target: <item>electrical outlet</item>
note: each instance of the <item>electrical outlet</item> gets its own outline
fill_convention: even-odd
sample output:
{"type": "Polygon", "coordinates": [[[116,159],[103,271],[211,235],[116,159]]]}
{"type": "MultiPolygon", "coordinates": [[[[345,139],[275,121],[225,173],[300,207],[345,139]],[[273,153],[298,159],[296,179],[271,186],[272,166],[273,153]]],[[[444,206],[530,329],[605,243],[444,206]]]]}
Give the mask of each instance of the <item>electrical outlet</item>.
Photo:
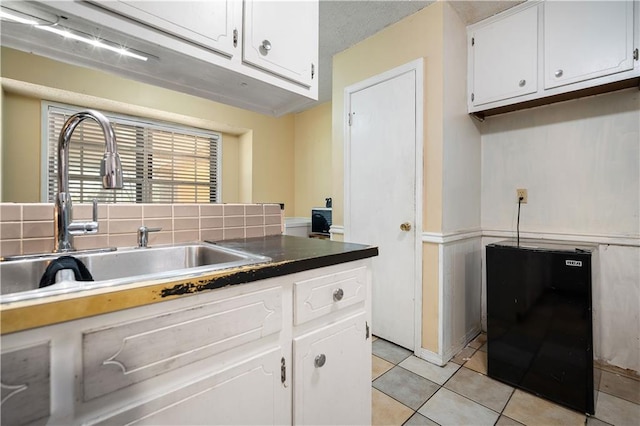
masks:
{"type": "Polygon", "coordinates": [[[522,200],[520,201],[522,204],[526,204],[528,199],[527,189],[517,189],[517,197],[516,201],[522,200]]]}

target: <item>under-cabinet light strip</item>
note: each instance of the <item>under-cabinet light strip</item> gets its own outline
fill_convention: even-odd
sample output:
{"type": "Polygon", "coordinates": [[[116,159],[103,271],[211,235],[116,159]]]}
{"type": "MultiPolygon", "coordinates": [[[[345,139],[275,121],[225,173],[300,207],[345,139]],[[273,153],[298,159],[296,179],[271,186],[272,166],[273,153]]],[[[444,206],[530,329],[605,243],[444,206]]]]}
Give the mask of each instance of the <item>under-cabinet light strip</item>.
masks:
{"type": "Polygon", "coordinates": [[[130,51],[123,47],[117,47],[106,43],[105,40],[95,39],[88,38],[71,32],[67,29],[50,26],[35,25],[35,28],[51,32],[62,36],[68,39],[72,39],[78,41],[100,48],[112,51],[121,55],[130,57],[144,61],[148,61],[148,58],[130,51]]]}
{"type": "Polygon", "coordinates": [[[78,41],[100,48],[114,52],[124,56],[130,57],[147,62],[148,57],[135,53],[123,47],[117,46],[117,44],[104,40],[84,36],[73,32],[65,28],[54,25],[41,25],[36,21],[22,18],[8,13],[4,11],[0,11],[0,18],[10,19],[11,20],[19,23],[31,25],[37,29],[47,31],[61,36],[68,39],[72,39],[78,41]]]}
{"type": "Polygon", "coordinates": [[[8,13],[1,9],[0,14],[0,18],[3,18],[11,20],[19,23],[31,25],[37,25],[39,24],[36,20],[25,19],[12,14],[8,13]]]}

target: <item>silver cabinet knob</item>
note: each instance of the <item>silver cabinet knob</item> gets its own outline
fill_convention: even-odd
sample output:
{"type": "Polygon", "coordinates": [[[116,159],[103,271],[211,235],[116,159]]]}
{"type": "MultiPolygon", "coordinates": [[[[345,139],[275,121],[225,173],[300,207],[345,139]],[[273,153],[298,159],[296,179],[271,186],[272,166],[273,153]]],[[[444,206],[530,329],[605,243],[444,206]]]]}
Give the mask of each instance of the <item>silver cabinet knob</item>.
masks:
{"type": "Polygon", "coordinates": [[[267,40],[263,40],[261,45],[261,49],[265,51],[265,55],[266,53],[266,52],[270,51],[272,47],[271,43],[267,40]]]}
{"type": "Polygon", "coordinates": [[[344,293],[343,289],[339,288],[333,292],[333,300],[335,301],[339,301],[343,299],[344,293]]]}
{"type": "Polygon", "coordinates": [[[554,73],[555,77],[559,78],[560,77],[563,75],[563,71],[564,70],[560,69],[558,70],[554,73]]]}
{"type": "Polygon", "coordinates": [[[321,354],[315,357],[314,364],[316,368],[320,368],[324,366],[326,362],[326,358],[325,354],[321,354]]]}
{"type": "Polygon", "coordinates": [[[519,87],[524,87],[526,84],[526,80],[523,79],[519,81],[519,87]]]}

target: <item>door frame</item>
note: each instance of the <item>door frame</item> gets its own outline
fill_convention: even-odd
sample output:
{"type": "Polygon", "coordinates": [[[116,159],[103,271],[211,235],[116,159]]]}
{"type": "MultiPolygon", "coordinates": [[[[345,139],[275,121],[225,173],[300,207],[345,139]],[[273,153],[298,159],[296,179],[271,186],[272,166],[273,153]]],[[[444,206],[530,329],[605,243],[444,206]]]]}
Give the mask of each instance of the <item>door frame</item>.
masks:
{"type": "Polygon", "coordinates": [[[344,198],[344,241],[348,242],[351,235],[351,222],[350,218],[351,206],[351,185],[349,171],[351,167],[349,119],[348,115],[351,109],[351,95],[357,92],[407,73],[414,72],[415,78],[415,205],[415,213],[413,230],[415,246],[414,318],[415,323],[414,332],[414,354],[422,353],[422,266],[423,262],[422,255],[423,190],[424,112],[424,59],[420,58],[346,87],[344,91],[344,106],[345,118],[343,126],[343,143],[344,164],[343,168],[344,198]]]}

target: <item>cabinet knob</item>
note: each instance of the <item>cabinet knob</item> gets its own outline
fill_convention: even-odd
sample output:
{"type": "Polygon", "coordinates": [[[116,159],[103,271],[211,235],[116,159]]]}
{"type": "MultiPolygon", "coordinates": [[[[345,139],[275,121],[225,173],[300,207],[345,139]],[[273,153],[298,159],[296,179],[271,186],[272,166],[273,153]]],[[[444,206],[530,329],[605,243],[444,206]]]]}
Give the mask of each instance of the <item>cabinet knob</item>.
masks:
{"type": "Polygon", "coordinates": [[[519,81],[519,87],[524,87],[526,84],[526,80],[523,79],[519,81]]]}
{"type": "Polygon", "coordinates": [[[263,40],[261,46],[261,50],[262,50],[264,54],[266,54],[270,51],[272,47],[271,43],[267,40],[263,40]]]}
{"type": "Polygon", "coordinates": [[[564,70],[560,69],[558,70],[554,73],[555,77],[559,78],[560,77],[563,75],[563,71],[564,70]]]}
{"type": "Polygon", "coordinates": [[[333,292],[333,300],[335,301],[341,301],[344,295],[343,289],[339,288],[333,292]]]}
{"type": "Polygon", "coordinates": [[[326,358],[325,354],[321,354],[315,357],[314,364],[316,368],[320,368],[324,366],[326,362],[326,358]]]}
{"type": "Polygon", "coordinates": [[[401,230],[406,232],[411,230],[412,228],[411,223],[407,222],[400,224],[400,228],[401,230]]]}

